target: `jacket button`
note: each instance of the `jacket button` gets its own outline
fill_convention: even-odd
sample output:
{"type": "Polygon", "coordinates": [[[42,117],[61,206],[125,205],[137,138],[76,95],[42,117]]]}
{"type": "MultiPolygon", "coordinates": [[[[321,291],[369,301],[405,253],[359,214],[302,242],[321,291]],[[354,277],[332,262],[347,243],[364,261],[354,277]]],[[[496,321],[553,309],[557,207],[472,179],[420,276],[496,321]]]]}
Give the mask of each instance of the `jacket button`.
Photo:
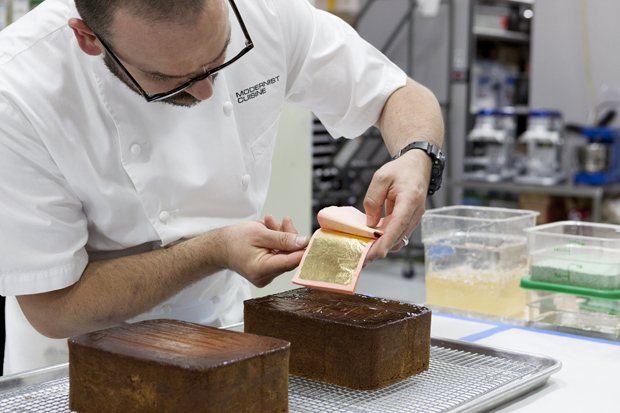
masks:
{"type": "Polygon", "coordinates": [[[247,187],[250,184],[251,180],[251,176],[248,174],[247,174],[243,176],[241,181],[243,185],[247,187]]]}
{"type": "Polygon", "coordinates": [[[169,212],[165,211],[161,211],[159,215],[159,219],[164,222],[168,221],[170,219],[170,215],[169,212]]]}
{"type": "Polygon", "coordinates": [[[212,299],[213,304],[219,304],[221,302],[221,298],[218,296],[214,296],[212,299]]]}
{"type": "Polygon", "coordinates": [[[233,107],[232,103],[230,102],[226,102],[223,106],[223,111],[226,116],[228,116],[232,113],[233,107]]]}
{"type": "Polygon", "coordinates": [[[132,146],[131,144],[130,150],[133,155],[139,155],[141,152],[141,146],[137,144],[133,144],[132,146]]]}
{"type": "Polygon", "coordinates": [[[172,309],[170,305],[167,304],[162,306],[162,310],[163,314],[168,315],[172,312],[172,309]]]}

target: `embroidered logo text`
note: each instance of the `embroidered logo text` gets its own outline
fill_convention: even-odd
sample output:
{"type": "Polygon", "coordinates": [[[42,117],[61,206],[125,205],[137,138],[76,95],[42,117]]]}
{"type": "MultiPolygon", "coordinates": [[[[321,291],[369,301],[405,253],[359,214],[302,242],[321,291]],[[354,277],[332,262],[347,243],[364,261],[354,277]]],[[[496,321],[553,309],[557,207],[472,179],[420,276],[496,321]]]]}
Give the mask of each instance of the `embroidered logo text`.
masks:
{"type": "Polygon", "coordinates": [[[267,93],[267,88],[272,85],[280,81],[280,75],[262,82],[236,93],[237,103],[241,104],[248,101],[267,93]]]}

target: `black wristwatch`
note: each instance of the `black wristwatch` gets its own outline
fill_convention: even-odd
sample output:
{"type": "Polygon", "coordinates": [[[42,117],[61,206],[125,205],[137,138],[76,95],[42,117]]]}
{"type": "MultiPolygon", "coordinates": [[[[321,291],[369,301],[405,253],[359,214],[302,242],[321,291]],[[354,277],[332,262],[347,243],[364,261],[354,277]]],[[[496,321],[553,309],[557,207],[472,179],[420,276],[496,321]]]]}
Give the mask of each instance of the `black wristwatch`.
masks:
{"type": "Polygon", "coordinates": [[[419,149],[424,151],[431,159],[433,163],[428,190],[428,196],[433,195],[438,189],[439,191],[442,181],[442,176],[446,160],[439,147],[427,141],[418,141],[409,144],[400,150],[392,159],[395,160],[411,149],[419,149]]]}

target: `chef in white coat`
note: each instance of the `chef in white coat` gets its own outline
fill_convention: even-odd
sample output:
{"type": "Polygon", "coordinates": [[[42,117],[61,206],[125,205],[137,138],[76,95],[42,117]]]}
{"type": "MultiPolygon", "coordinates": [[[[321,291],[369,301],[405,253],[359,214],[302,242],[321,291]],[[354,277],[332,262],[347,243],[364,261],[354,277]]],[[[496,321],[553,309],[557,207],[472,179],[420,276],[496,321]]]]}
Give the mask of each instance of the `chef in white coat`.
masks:
{"type": "Polygon", "coordinates": [[[403,155],[379,169],[368,190],[364,204],[370,226],[377,224],[383,210],[393,218],[386,232],[368,254],[368,262],[401,248],[421,218],[429,185],[436,190],[430,173],[444,134],[438,102],[428,90],[412,80],[338,18],[313,8],[306,0],[176,0],[162,3],[145,0],[48,0],[0,33],[0,294],[7,296],[6,374],[66,361],[66,337],[123,323],[155,318],[171,318],[218,326],[242,320],[242,301],[250,297],[249,282],[261,287],[298,265],[309,239],[296,233],[292,221],[259,217],[267,192],[277,127],[284,101],[312,110],[334,137],[357,137],[373,124],[380,129],[390,153],[403,155]]]}

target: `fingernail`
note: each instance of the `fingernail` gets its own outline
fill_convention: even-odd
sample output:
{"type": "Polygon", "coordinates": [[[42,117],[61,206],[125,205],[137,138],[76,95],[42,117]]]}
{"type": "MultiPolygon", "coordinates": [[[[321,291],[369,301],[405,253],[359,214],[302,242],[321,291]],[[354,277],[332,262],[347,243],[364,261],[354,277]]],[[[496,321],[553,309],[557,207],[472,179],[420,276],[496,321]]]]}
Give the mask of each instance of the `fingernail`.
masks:
{"type": "Polygon", "coordinates": [[[297,236],[296,239],[296,244],[297,246],[301,246],[305,245],[306,241],[307,241],[307,237],[305,236],[297,236]]]}

